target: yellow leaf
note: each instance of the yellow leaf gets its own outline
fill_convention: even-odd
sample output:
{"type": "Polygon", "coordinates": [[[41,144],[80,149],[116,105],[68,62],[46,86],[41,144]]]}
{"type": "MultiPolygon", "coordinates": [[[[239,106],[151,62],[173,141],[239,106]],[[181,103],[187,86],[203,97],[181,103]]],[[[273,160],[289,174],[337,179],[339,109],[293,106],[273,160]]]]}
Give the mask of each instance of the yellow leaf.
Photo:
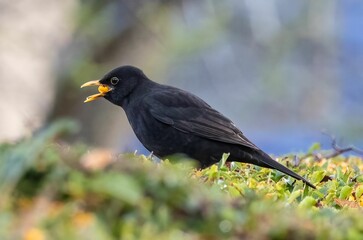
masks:
{"type": "Polygon", "coordinates": [[[76,214],[75,215],[73,219],[74,224],[79,228],[83,228],[88,227],[92,223],[94,219],[93,220],[93,215],[89,213],[84,212],[80,212],[76,214]]]}
{"type": "Polygon", "coordinates": [[[43,231],[41,229],[37,228],[32,228],[28,230],[25,234],[23,239],[26,240],[43,240],[45,239],[45,235],[43,231]]]}

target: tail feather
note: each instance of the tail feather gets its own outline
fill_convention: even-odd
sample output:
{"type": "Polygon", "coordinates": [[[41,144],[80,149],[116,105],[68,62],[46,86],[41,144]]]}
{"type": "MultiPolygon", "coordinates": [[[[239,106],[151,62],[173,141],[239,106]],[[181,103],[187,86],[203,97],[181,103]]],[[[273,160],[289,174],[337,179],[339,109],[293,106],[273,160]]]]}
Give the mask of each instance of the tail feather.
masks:
{"type": "Polygon", "coordinates": [[[257,165],[270,168],[275,169],[296,179],[302,181],[310,187],[311,187],[315,189],[317,188],[314,185],[304,178],[286,167],[273,159],[268,155],[265,153],[261,151],[260,153],[259,151],[259,156],[257,157],[258,161],[257,165]]]}

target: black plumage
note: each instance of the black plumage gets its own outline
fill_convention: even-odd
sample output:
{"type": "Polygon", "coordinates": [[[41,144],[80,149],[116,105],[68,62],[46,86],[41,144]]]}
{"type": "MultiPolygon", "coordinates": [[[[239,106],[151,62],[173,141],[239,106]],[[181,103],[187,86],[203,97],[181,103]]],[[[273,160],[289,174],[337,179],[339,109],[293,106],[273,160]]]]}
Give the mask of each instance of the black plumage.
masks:
{"type": "Polygon", "coordinates": [[[224,153],[230,153],[228,161],[244,162],[278,170],[296,179],[301,180],[311,187],[315,188],[315,186],[299,175],[274,160],[246,138],[233,122],[214,109],[197,96],[183,90],[151,81],[140,69],[130,66],[122,66],[109,72],[100,80],[87,83],[82,86],[100,85],[99,89],[100,93],[89,97],[86,101],[91,101],[99,97],[103,97],[115,104],[123,108],[136,135],[142,144],[155,155],[161,158],[179,153],[184,154],[199,161],[201,167],[205,168],[219,161],[224,153]]]}

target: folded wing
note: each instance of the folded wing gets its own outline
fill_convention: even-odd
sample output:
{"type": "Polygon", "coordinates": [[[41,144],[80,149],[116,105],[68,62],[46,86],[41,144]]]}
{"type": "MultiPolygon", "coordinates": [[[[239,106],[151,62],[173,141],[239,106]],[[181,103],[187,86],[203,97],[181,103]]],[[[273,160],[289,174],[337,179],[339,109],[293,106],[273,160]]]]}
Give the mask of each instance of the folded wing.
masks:
{"type": "Polygon", "coordinates": [[[146,100],[150,105],[150,111],[153,117],[159,121],[169,125],[178,130],[184,132],[194,134],[201,137],[221,142],[240,145],[254,149],[259,150],[259,148],[249,141],[235,125],[233,122],[211,107],[201,99],[197,97],[178,89],[172,92],[168,91],[157,93],[155,93],[146,100]],[[189,97],[184,97],[186,93],[189,97]]]}

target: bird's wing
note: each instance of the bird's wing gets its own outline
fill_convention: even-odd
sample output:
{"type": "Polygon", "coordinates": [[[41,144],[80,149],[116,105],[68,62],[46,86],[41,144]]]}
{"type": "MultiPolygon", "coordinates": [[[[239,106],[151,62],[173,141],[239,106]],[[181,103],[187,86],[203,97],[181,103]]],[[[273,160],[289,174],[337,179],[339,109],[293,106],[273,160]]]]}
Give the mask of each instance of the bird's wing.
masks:
{"type": "Polygon", "coordinates": [[[259,150],[259,148],[249,141],[235,125],[233,122],[211,107],[201,99],[187,92],[173,88],[168,90],[150,94],[145,100],[149,106],[149,110],[153,117],[159,121],[183,132],[194,134],[201,137],[221,142],[235,144],[259,150]]]}

